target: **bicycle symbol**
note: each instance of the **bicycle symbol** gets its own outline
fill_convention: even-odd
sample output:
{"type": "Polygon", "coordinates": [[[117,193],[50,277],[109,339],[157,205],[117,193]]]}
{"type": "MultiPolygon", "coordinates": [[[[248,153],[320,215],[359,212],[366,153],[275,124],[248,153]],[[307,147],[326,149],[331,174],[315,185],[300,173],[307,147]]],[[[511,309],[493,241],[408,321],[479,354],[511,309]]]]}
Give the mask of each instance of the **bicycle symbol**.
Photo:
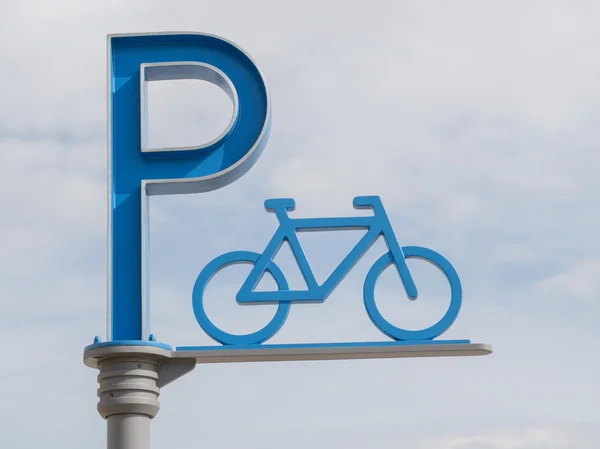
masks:
{"type": "Polygon", "coordinates": [[[377,260],[366,275],[363,291],[365,308],[373,324],[382,332],[394,340],[431,340],[442,334],[452,325],[459,313],[462,301],[462,289],[459,276],[449,261],[440,254],[430,249],[417,246],[400,247],[380,198],[376,196],[360,196],[353,199],[354,209],[373,209],[373,216],[321,218],[290,218],[287,212],[295,210],[295,202],[292,198],[269,199],[265,201],[265,209],[276,214],[280,224],[262,254],[248,251],[234,251],[219,256],[206,265],[197,278],[193,291],[193,310],[198,323],[211,338],[225,345],[256,345],[264,342],[276,334],[286,321],[292,303],[323,303],[358,261],[381,235],[385,240],[389,251],[377,260]],[[435,324],[423,330],[407,330],[394,326],[382,316],[375,302],[374,295],[375,283],[384,270],[394,263],[410,300],[416,300],[418,292],[406,262],[410,258],[418,258],[433,264],[444,274],[450,283],[451,302],[444,316],[435,324]],[[203,297],[206,286],[214,275],[227,266],[239,263],[254,264],[253,268],[237,294],[236,299],[239,304],[278,304],[277,310],[271,321],[263,328],[253,333],[242,335],[230,334],[216,327],[210,320],[205,311],[203,297]],[[345,229],[366,229],[366,233],[326,280],[320,286],[317,282],[297,237],[297,232],[345,229]],[[273,259],[286,240],[290,247],[308,287],[306,290],[290,290],[284,275],[273,259]],[[278,287],[277,291],[253,291],[267,271],[272,275],[278,287]]]}

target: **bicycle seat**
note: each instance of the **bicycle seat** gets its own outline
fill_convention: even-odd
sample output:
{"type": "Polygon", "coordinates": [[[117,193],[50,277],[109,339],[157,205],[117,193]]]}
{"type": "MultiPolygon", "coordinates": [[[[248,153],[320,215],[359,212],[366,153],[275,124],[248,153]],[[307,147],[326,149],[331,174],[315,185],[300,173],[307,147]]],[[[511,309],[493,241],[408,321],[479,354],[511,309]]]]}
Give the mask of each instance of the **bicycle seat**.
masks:
{"type": "Polygon", "coordinates": [[[353,204],[356,209],[371,209],[382,204],[381,200],[379,196],[358,196],[353,199],[353,204]]]}
{"type": "Polygon", "coordinates": [[[292,211],[295,210],[295,200],[292,198],[276,198],[270,199],[265,200],[264,205],[266,210],[270,212],[275,212],[278,210],[284,209],[288,211],[292,211]]]}

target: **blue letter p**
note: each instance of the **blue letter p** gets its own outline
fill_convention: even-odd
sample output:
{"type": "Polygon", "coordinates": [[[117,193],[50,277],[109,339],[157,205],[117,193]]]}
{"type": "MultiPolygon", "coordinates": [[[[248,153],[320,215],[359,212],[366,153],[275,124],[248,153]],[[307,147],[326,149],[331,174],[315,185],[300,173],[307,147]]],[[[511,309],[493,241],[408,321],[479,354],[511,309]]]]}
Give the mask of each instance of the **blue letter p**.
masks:
{"type": "Polygon", "coordinates": [[[174,34],[115,35],[108,38],[109,90],[108,104],[109,200],[109,222],[108,237],[109,259],[108,286],[108,340],[146,340],[149,336],[148,280],[147,265],[148,212],[147,201],[149,195],[196,193],[217,189],[234,181],[248,171],[258,158],[267,142],[270,124],[270,100],[263,75],[248,55],[233,43],[210,34],[174,34]],[[206,144],[188,147],[149,149],[146,142],[146,84],[148,80],[201,79],[217,84],[228,94],[234,105],[231,121],[221,135],[206,144]]]}

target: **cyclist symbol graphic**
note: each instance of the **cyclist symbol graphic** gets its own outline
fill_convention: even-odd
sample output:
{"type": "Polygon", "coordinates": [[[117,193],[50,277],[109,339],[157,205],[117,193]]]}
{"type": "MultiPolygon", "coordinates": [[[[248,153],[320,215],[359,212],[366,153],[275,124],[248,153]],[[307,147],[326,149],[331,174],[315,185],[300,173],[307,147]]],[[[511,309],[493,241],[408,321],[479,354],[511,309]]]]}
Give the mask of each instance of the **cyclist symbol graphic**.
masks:
{"type": "Polygon", "coordinates": [[[400,247],[381,200],[378,196],[360,196],[353,199],[355,209],[371,209],[375,213],[371,216],[321,218],[290,218],[287,212],[295,210],[295,201],[290,198],[269,199],[265,201],[265,209],[276,214],[280,224],[262,254],[248,251],[234,251],[222,255],[209,262],[199,275],[193,288],[193,310],[198,323],[211,338],[225,345],[254,345],[263,343],[275,335],[286,321],[292,303],[323,303],[331,293],[378,238],[383,237],[389,250],[375,262],[366,276],[363,292],[365,308],[373,324],[382,332],[394,340],[413,341],[431,340],[442,334],[453,324],[460,310],[462,299],[462,288],[458,274],[449,261],[439,253],[427,248],[416,246],[400,247]],[[396,267],[409,299],[416,300],[418,292],[406,262],[410,258],[417,258],[433,264],[445,275],[450,284],[451,297],[449,307],[444,315],[438,322],[427,328],[419,330],[408,330],[397,327],[384,318],[377,306],[374,295],[376,281],[385,269],[392,264],[396,267]],[[242,263],[255,265],[235,297],[239,304],[279,304],[275,315],[265,327],[253,333],[241,335],[228,333],[215,326],[207,316],[204,305],[204,293],[208,283],[216,273],[228,266],[242,263]],[[343,230],[348,229],[362,229],[367,231],[354,247],[322,284],[317,282],[297,236],[297,232],[343,230]],[[307,285],[306,290],[290,290],[284,274],[273,260],[284,242],[288,242],[307,285]],[[253,291],[267,271],[274,279],[278,287],[276,291],[253,291]]]}

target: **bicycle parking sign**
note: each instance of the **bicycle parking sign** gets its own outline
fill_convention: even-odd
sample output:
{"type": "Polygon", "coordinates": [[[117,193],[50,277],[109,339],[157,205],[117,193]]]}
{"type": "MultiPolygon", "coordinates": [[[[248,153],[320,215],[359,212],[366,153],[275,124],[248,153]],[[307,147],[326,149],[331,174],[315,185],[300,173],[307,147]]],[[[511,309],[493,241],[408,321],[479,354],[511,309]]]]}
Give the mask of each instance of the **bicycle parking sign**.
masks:
{"type": "Polygon", "coordinates": [[[288,198],[267,199],[264,207],[279,219],[279,226],[262,254],[245,250],[223,254],[209,262],[199,274],[190,294],[191,307],[199,326],[218,343],[211,346],[184,346],[175,348],[156,340],[150,332],[148,279],[148,198],[152,195],[200,193],[218,189],[233,182],[248,171],[258,159],[268,140],[271,120],[271,104],[264,76],[252,59],[236,45],[219,37],[198,33],[151,33],[108,36],[108,184],[109,196],[107,341],[102,342],[98,336],[84,351],[83,359],[87,366],[98,369],[98,412],[107,422],[107,448],[112,449],[150,449],[150,422],[161,408],[158,399],[163,387],[191,371],[200,363],[362,359],[414,357],[474,356],[491,354],[492,346],[465,340],[437,340],[453,324],[462,306],[462,288],[458,274],[450,262],[434,250],[418,246],[400,246],[380,198],[376,196],[354,197],[354,208],[372,210],[369,216],[324,218],[294,218],[287,214],[295,208],[295,200],[288,198]],[[230,123],[221,134],[210,142],[188,147],[150,148],[147,142],[146,84],[149,80],[195,79],[208,81],[222,88],[234,104],[230,123]],[[362,256],[381,237],[389,250],[375,262],[367,274],[363,290],[364,307],[373,324],[387,337],[384,341],[370,342],[265,344],[284,325],[292,305],[324,302],[362,256]],[[450,305],[438,322],[419,330],[401,329],[387,320],[380,311],[374,294],[375,285],[383,270],[391,266],[397,270],[405,289],[397,298],[417,299],[418,289],[405,260],[419,258],[436,266],[450,283],[450,305]],[[204,292],[208,283],[218,271],[238,262],[254,265],[235,298],[241,304],[277,304],[277,312],[268,324],[256,332],[240,335],[225,332],[211,322],[204,309],[204,292]],[[323,283],[317,282],[296,233],[308,231],[332,231],[344,229],[359,229],[367,231],[323,283]],[[307,286],[304,290],[290,289],[283,272],[273,261],[284,241],[289,244],[307,286]],[[278,287],[272,291],[255,291],[264,273],[271,273],[278,287]]]}
{"type": "MultiPolygon", "coordinates": [[[[492,352],[487,345],[473,344],[468,340],[435,340],[455,322],[462,304],[462,289],[459,276],[449,260],[434,250],[419,246],[400,246],[379,196],[360,196],[353,199],[354,208],[372,210],[372,216],[323,218],[292,218],[287,213],[295,209],[295,200],[288,198],[267,199],[263,205],[279,219],[279,226],[263,252],[235,251],[216,257],[198,274],[190,299],[194,315],[200,327],[219,344],[212,346],[185,346],[174,348],[175,357],[193,357],[200,361],[272,360],[389,357],[425,355],[478,355],[492,352]],[[371,321],[387,338],[384,342],[274,345],[265,343],[283,327],[293,304],[324,302],[362,256],[380,237],[385,241],[388,251],[376,261],[367,274],[363,290],[364,306],[371,321]],[[376,282],[385,268],[394,266],[406,290],[399,296],[415,301],[418,291],[406,261],[412,258],[421,259],[436,266],[450,283],[450,305],[440,320],[423,329],[409,330],[396,327],[380,313],[374,293],[376,282]],[[249,334],[232,334],[219,329],[207,316],[204,305],[204,289],[216,273],[230,265],[240,263],[254,265],[234,298],[241,304],[277,304],[277,312],[264,328],[249,334]],[[297,236],[298,232],[343,230],[358,229],[367,231],[325,281],[318,284],[297,236]],[[308,287],[303,290],[290,289],[283,272],[273,260],[284,242],[288,242],[308,287]],[[254,291],[265,273],[272,275],[278,287],[272,291],[254,291]]],[[[107,342],[98,341],[86,350],[117,345],[147,345],[172,350],[167,344],[156,342],[150,332],[148,257],[148,198],[152,195],[200,193],[221,188],[235,181],[252,167],[267,144],[271,121],[271,103],[264,76],[253,60],[235,44],[219,37],[198,33],[155,33],[135,35],[116,35],[109,37],[109,122],[108,126],[109,180],[109,250],[107,342]],[[150,80],[199,79],[216,84],[226,92],[233,104],[232,120],[221,135],[207,143],[186,147],[150,148],[147,142],[147,124],[146,85],[150,80]]]]}

